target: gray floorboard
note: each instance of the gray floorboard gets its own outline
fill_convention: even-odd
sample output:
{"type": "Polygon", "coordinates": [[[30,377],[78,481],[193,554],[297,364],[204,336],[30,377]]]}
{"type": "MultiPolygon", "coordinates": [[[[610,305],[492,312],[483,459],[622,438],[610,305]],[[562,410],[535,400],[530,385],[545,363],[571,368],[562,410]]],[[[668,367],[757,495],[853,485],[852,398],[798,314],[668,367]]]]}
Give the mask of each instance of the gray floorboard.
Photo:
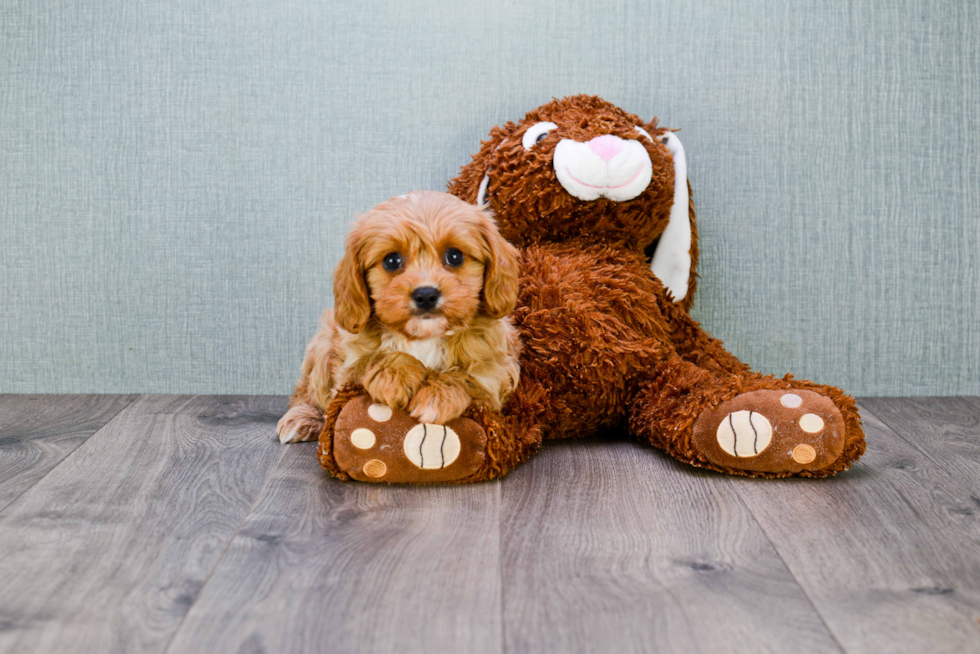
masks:
{"type": "Polygon", "coordinates": [[[732,490],[728,478],[676,463],[664,454],[633,442],[587,442],[552,443],[509,477],[503,487],[502,526],[505,650],[514,652],[840,652],[817,613],[748,510],[732,490]]]}
{"type": "Polygon", "coordinates": [[[45,475],[87,439],[136,398],[131,395],[0,395],[0,511],[45,475]]]}
{"type": "Polygon", "coordinates": [[[500,652],[501,636],[499,556],[499,482],[468,486],[400,487],[341,482],[328,477],[316,460],[314,443],[285,446],[286,452],[256,504],[169,649],[172,654],[238,652],[399,652],[500,652]]]}
{"type": "Polygon", "coordinates": [[[745,501],[846,652],[875,652],[980,652],[980,523],[976,515],[979,478],[960,475],[958,466],[941,464],[911,445],[881,422],[862,402],[869,451],[851,471],[827,480],[787,480],[779,482],[733,478],[728,481],[735,493],[745,501]]]}
{"type": "Polygon", "coordinates": [[[863,400],[869,451],[852,470],[829,480],[754,480],[704,472],[675,462],[663,453],[629,442],[553,442],[503,481],[471,486],[397,487],[338,482],[319,469],[313,444],[279,446],[272,433],[287,400],[264,397],[138,397],[112,398],[0,396],[0,500],[10,502],[0,513],[0,653],[5,652],[493,652],[980,652],[980,398],[863,400]]]}
{"type": "MultiPolygon", "coordinates": [[[[952,475],[959,476],[965,480],[974,480],[976,486],[980,487],[980,398],[949,397],[945,398],[878,398],[862,400],[862,404],[912,446],[934,461],[952,475]]],[[[975,508],[980,514],[980,498],[975,508]]]]}
{"type": "Polygon", "coordinates": [[[142,397],[134,402],[10,506],[0,520],[0,652],[160,652],[165,648],[233,536],[282,451],[272,436],[275,421],[285,408],[284,398],[142,397]]]}

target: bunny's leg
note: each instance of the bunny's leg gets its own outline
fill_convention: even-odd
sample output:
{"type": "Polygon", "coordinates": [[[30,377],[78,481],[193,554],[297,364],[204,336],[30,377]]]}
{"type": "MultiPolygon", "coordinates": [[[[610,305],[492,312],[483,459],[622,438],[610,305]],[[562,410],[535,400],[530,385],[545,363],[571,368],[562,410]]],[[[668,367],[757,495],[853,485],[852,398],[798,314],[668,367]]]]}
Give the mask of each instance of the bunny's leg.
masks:
{"type": "Polygon", "coordinates": [[[402,410],[374,403],[361,387],[351,384],[340,390],[324,412],[324,428],[320,433],[318,455],[321,465],[336,477],[346,480],[414,484],[479,482],[503,476],[535,451],[541,442],[541,429],[534,426],[535,395],[520,385],[501,413],[475,403],[461,416],[442,425],[421,423],[402,410]]]}
{"type": "Polygon", "coordinates": [[[825,477],[847,469],[864,453],[865,445],[860,419],[853,400],[838,388],[795,379],[788,375],[782,379],[750,373],[730,374],[702,368],[678,356],[669,359],[656,367],[648,379],[641,383],[629,416],[629,430],[641,440],[664,449],[677,458],[693,465],[731,474],[764,477],[806,476],[825,477]]]}

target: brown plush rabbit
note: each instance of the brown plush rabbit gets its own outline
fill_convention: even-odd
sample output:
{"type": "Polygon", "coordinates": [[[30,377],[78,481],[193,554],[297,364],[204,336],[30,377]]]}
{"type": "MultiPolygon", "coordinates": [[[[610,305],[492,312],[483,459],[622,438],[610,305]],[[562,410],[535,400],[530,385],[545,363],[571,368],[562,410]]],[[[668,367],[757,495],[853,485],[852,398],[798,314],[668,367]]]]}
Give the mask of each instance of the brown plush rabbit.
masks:
{"type": "Polygon", "coordinates": [[[385,424],[372,424],[361,389],[348,386],[328,408],[318,450],[322,464],[338,476],[394,482],[480,481],[504,474],[532,453],[543,439],[592,436],[620,428],[690,464],[732,474],[771,477],[798,476],[823,477],[847,469],[866,449],[855,401],[840,389],[787,377],[780,379],[753,373],[687,314],[696,285],[697,234],[683,148],[677,135],[594,96],[576,96],[547,103],[517,122],[495,127],[472,160],[450,184],[450,192],[471,203],[489,205],[502,234],[521,251],[520,293],[513,319],[523,341],[520,384],[501,412],[475,404],[451,429],[466,456],[432,471],[416,464],[397,467],[410,473],[378,477],[364,476],[361,458],[347,456],[351,435],[357,428],[383,432],[382,441],[396,458],[411,461],[418,423],[402,415],[385,424]]]}

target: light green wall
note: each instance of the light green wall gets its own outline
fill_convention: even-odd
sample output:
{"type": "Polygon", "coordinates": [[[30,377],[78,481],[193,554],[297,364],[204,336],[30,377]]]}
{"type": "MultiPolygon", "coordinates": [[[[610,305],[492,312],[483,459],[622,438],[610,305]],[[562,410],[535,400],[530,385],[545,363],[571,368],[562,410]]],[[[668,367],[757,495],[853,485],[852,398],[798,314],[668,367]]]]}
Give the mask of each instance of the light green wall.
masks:
{"type": "Polygon", "coordinates": [[[330,278],[351,216],[390,196],[413,189],[443,189],[494,123],[515,119],[553,96],[589,92],[682,131],[704,240],[697,317],[746,361],[768,373],[790,371],[864,395],[980,394],[980,136],[980,5],[972,2],[621,2],[501,1],[334,2],[307,0],[5,0],[0,15],[0,392],[286,393],[298,372],[303,347],[330,298],[330,278]]]}

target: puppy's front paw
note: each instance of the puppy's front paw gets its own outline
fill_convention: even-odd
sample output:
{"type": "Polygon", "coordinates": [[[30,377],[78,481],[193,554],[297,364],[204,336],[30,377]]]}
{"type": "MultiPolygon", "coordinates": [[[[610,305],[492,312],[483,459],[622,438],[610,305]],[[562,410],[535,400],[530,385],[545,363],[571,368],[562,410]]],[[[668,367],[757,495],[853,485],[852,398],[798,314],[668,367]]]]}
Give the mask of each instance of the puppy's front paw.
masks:
{"type": "Polygon", "coordinates": [[[292,443],[309,441],[317,439],[323,427],[323,416],[321,412],[312,406],[305,404],[300,404],[290,408],[277,424],[277,434],[281,443],[292,443]]]}
{"type": "Polygon", "coordinates": [[[395,408],[405,408],[424,380],[425,370],[420,364],[408,365],[399,365],[395,362],[387,362],[387,364],[378,365],[369,370],[364,379],[363,386],[370,396],[377,402],[395,408]]]}
{"type": "Polygon", "coordinates": [[[409,413],[414,418],[423,423],[444,424],[460,416],[469,406],[472,400],[466,389],[462,386],[449,383],[444,383],[441,379],[430,376],[429,380],[417,390],[408,407],[409,413]]]}

